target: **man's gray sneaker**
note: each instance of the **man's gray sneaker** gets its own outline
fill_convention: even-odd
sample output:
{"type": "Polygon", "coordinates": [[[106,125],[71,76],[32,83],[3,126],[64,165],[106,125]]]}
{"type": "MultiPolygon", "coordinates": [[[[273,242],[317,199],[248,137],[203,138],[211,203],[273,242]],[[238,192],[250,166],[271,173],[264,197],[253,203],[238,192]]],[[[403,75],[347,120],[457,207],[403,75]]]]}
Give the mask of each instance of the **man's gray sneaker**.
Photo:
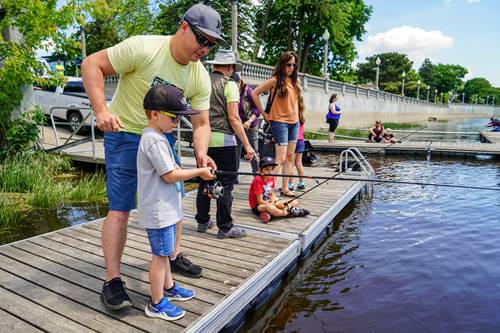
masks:
{"type": "Polygon", "coordinates": [[[204,233],[209,229],[213,228],[215,225],[214,221],[210,219],[207,223],[198,223],[197,231],[201,233],[204,233]]]}
{"type": "Polygon", "coordinates": [[[230,238],[241,238],[247,236],[247,234],[245,230],[244,229],[233,226],[231,229],[226,232],[225,232],[219,228],[217,236],[219,239],[230,238]]]}

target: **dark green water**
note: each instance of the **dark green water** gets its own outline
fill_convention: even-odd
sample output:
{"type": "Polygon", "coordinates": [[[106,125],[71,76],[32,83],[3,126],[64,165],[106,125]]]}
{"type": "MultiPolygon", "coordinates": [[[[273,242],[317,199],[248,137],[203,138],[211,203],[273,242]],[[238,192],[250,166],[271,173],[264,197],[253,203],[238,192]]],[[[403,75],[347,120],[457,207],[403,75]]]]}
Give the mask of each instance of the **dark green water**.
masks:
{"type": "MultiPolygon", "coordinates": [[[[253,320],[250,332],[499,332],[500,326],[500,269],[497,262],[500,255],[500,192],[388,184],[375,184],[373,198],[350,205],[335,222],[336,230],[290,282],[286,285],[260,318],[253,320]]],[[[380,179],[419,181],[470,185],[500,188],[500,161],[485,157],[465,161],[370,157],[370,161],[380,179]]],[[[335,165],[337,158],[322,154],[319,159],[323,165],[335,165]]]]}

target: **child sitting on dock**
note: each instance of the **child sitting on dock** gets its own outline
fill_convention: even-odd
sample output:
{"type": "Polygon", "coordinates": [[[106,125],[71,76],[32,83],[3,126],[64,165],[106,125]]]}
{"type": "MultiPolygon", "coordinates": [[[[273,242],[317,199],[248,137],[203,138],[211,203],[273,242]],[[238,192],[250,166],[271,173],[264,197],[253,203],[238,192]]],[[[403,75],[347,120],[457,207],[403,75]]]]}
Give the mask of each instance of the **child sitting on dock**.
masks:
{"type": "Polygon", "coordinates": [[[382,135],[382,142],[385,143],[395,143],[396,141],[393,134],[392,133],[390,128],[387,128],[382,135]]]}
{"type": "Polygon", "coordinates": [[[185,313],[183,309],[171,303],[170,300],[185,301],[194,297],[195,291],[183,288],[173,281],[168,256],[172,254],[175,248],[176,224],[182,219],[181,188],[181,182],[198,176],[205,180],[215,179],[209,167],[184,170],[175,164],[172,150],[164,134],[172,132],[181,117],[199,113],[194,111],[189,111],[181,90],[171,85],[160,84],[153,87],[147,92],[143,104],[148,121],[148,126],[142,132],[137,155],[137,177],[138,215],[140,224],[146,228],[152,254],[149,276],[151,291],[151,298],[145,309],[145,314],[149,317],[153,317],[168,320],[176,320],[182,318],[185,313]]]}
{"type": "Polygon", "coordinates": [[[301,217],[309,215],[309,211],[305,209],[296,207],[297,203],[297,200],[293,200],[289,202],[282,200],[278,201],[274,193],[275,181],[274,176],[269,176],[271,175],[276,164],[274,158],[267,156],[261,158],[259,165],[259,175],[255,176],[250,188],[249,195],[249,204],[254,214],[260,217],[263,222],[266,223],[273,217],[301,217]]]}

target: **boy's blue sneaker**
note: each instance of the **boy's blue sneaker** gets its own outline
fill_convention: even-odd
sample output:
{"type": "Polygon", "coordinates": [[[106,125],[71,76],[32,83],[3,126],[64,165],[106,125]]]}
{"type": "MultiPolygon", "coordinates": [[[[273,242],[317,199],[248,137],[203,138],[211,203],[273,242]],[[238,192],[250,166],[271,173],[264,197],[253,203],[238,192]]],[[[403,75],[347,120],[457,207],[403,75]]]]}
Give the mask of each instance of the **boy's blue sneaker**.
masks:
{"type": "Polygon", "coordinates": [[[301,182],[297,185],[297,190],[302,191],[306,190],[305,189],[305,183],[301,182]]]}
{"type": "Polygon", "coordinates": [[[185,289],[187,288],[182,288],[181,286],[174,282],[174,284],[172,288],[168,289],[164,288],[164,295],[167,299],[171,301],[175,300],[180,301],[186,301],[193,298],[195,296],[195,292],[193,290],[185,289]]]}
{"type": "Polygon", "coordinates": [[[295,192],[295,188],[293,183],[288,183],[288,190],[293,192],[294,190],[295,192]]]}
{"type": "Polygon", "coordinates": [[[164,296],[158,304],[154,305],[152,304],[151,300],[149,301],[147,307],[146,305],[145,312],[146,316],[171,321],[176,320],[181,318],[185,315],[185,311],[181,308],[169,302],[169,300],[164,296]]]}

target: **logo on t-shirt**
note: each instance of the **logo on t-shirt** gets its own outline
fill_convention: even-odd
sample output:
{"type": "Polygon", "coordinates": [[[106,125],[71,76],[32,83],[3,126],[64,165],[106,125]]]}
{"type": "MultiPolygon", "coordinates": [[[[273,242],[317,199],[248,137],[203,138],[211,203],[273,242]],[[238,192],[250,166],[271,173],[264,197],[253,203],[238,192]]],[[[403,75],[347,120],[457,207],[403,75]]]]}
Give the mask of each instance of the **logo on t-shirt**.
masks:
{"type": "MultiPolygon", "coordinates": [[[[158,76],[155,76],[151,84],[151,88],[152,87],[162,84],[168,86],[172,86],[180,90],[183,94],[184,96],[184,90],[180,88],[166,80],[163,79],[158,76]]],[[[191,108],[188,99],[187,99],[184,97],[181,101],[182,104],[186,106],[189,111],[191,108]]]]}
{"type": "Polygon", "coordinates": [[[264,184],[263,189],[263,195],[262,197],[263,201],[267,201],[269,202],[271,198],[272,190],[273,192],[272,182],[266,184],[264,184]]]}

